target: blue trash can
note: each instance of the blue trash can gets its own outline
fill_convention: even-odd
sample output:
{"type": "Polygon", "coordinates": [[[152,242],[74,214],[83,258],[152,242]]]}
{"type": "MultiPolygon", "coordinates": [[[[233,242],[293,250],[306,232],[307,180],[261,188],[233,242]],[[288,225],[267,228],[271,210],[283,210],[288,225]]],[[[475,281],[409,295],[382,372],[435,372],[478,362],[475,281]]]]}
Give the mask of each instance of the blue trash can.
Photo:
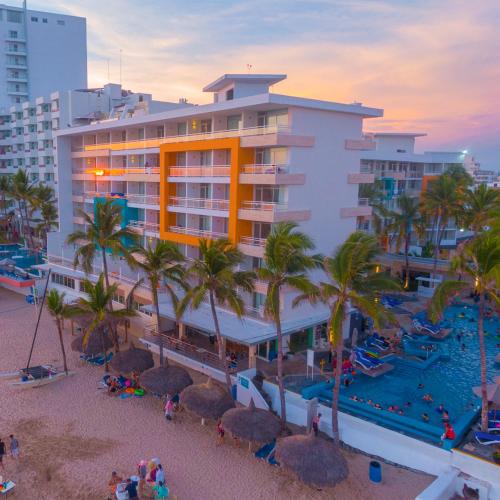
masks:
{"type": "Polygon", "coordinates": [[[379,462],[375,461],[371,461],[369,467],[369,478],[372,482],[376,483],[380,483],[382,479],[381,469],[381,465],[379,462]]]}

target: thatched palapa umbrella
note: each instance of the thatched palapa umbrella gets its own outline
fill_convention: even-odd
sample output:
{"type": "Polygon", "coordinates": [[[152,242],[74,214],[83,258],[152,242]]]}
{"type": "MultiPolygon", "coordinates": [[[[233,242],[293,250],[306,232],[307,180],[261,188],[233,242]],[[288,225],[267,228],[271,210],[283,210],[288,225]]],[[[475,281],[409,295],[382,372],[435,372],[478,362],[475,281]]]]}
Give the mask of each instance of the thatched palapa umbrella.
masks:
{"type": "Polygon", "coordinates": [[[178,394],[184,389],[192,384],[193,382],[188,372],[183,368],[176,366],[165,366],[148,369],[140,376],[139,381],[140,385],[147,391],[160,396],[170,395],[172,396],[178,394]]]}
{"type": "Polygon", "coordinates": [[[304,483],[317,488],[331,487],[347,478],[348,474],[348,469],[347,462],[338,449],[333,443],[322,438],[316,437],[312,433],[307,435],[296,435],[283,438],[278,440],[275,454],[276,458],[282,467],[290,471],[295,475],[304,483]]]}
{"type": "Polygon", "coordinates": [[[248,407],[233,408],[227,411],[222,418],[222,425],[234,436],[252,442],[266,443],[271,441],[279,435],[281,430],[281,424],[278,418],[268,410],[260,409],[256,408],[252,398],[248,407]]]}
{"type": "Polygon", "coordinates": [[[126,374],[134,372],[139,373],[154,367],[154,362],[152,353],[148,350],[136,348],[132,342],[128,350],[119,352],[114,356],[110,364],[111,368],[120,373],[126,374]]]}
{"type": "Polygon", "coordinates": [[[100,330],[94,330],[88,334],[85,346],[83,344],[84,334],[80,335],[71,342],[71,347],[74,351],[83,353],[89,356],[95,356],[103,353],[103,342],[105,351],[113,346],[112,340],[106,331],[103,335],[100,330]]]}
{"type": "Polygon", "coordinates": [[[234,407],[234,403],[232,398],[226,389],[215,383],[209,378],[206,383],[193,385],[185,389],[182,393],[180,399],[184,407],[202,417],[202,424],[205,418],[216,420],[220,418],[226,411],[234,407]]]}

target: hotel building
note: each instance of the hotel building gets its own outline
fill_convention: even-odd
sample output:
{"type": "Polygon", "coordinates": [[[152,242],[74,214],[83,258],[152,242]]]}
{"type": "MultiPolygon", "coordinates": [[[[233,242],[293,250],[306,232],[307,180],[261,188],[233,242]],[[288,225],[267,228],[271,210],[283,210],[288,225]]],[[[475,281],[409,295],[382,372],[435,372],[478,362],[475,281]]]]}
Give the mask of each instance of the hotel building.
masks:
{"type": "MultiPolygon", "coordinates": [[[[268,88],[283,80],[286,75],[225,75],[202,89],[213,94],[213,104],[183,107],[150,115],[118,118],[57,132],[60,230],[49,235],[48,256],[53,273],[51,285],[67,291],[69,300],[80,294],[83,273],[72,269],[74,248],[64,245],[67,235],[84,224],[78,210],[92,214],[94,202],[111,197],[124,208],[124,223],[147,241],[161,239],[176,242],[187,259],[197,257],[200,238],[228,237],[245,254],[244,269],[255,269],[261,265],[266,237],[274,224],[280,221],[294,221],[314,239],[317,251],[329,254],[356,228],[358,216],[370,216],[371,207],[358,201],[358,187],[368,174],[358,172],[362,153],[375,147],[374,139],[363,135],[363,119],[382,116],[382,110],[355,104],[342,104],[270,93],[268,88]]],[[[275,354],[276,328],[262,313],[267,284],[257,282],[254,294],[245,297],[246,313],[242,320],[223,308],[218,308],[221,329],[231,348],[242,353],[250,366],[255,366],[256,357],[269,361],[275,354]]],[[[325,342],[324,324],[327,318],[327,309],[307,306],[292,309],[293,292],[284,289],[282,317],[287,349],[293,352],[325,342]]],[[[160,294],[162,331],[177,331],[166,343],[167,349],[174,344],[176,352],[188,352],[194,338],[202,339],[214,331],[210,308],[204,303],[198,310],[187,310],[177,326],[172,306],[166,294],[160,294]],[[190,336],[190,345],[182,340],[190,336]]],[[[140,275],[131,271],[122,260],[111,262],[112,280],[120,284],[117,299],[120,303],[140,275]]],[[[139,316],[133,324],[143,336],[143,327],[151,323],[151,295],[145,282],[134,294],[139,316]]],[[[95,262],[94,277],[101,271],[101,263],[95,262]]],[[[146,341],[153,346],[154,338],[146,335],[146,341]]],[[[214,365],[218,362],[207,354],[214,365]]]]}

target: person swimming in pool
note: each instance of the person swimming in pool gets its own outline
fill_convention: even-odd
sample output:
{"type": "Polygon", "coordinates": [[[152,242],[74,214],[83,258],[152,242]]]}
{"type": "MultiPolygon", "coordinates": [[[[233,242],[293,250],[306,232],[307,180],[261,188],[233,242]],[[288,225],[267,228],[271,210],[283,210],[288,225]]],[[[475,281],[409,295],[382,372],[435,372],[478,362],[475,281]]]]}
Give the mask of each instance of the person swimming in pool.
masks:
{"type": "Polygon", "coordinates": [[[422,420],[427,423],[428,423],[430,419],[427,413],[423,413],[421,416],[422,420]]]}
{"type": "Polygon", "coordinates": [[[422,400],[429,403],[433,402],[433,399],[430,393],[427,393],[423,396],[422,400]]]}
{"type": "Polygon", "coordinates": [[[444,410],[442,414],[442,418],[441,419],[443,423],[450,422],[450,418],[449,414],[447,410],[444,410]]]}
{"type": "Polygon", "coordinates": [[[377,409],[382,410],[382,406],[378,403],[375,403],[374,408],[377,409]]]}
{"type": "Polygon", "coordinates": [[[417,387],[418,389],[422,389],[424,388],[424,384],[420,383],[419,383],[417,387]]]}
{"type": "Polygon", "coordinates": [[[403,416],[404,415],[404,411],[400,409],[400,411],[399,409],[397,413],[399,413],[397,414],[403,416]]]}
{"type": "Polygon", "coordinates": [[[441,405],[440,403],[436,409],[437,412],[441,414],[445,412],[446,410],[445,411],[444,406],[441,402],[441,405]]]}

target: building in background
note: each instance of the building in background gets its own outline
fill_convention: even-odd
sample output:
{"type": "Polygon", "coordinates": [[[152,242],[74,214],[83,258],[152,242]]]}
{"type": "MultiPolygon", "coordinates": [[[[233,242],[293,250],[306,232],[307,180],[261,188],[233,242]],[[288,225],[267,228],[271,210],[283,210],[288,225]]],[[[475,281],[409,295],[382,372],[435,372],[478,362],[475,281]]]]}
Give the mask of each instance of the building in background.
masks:
{"type": "MultiPolygon", "coordinates": [[[[373,138],[363,137],[363,119],[382,116],[382,110],[354,104],[343,104],[269,93],[269,87],[283,80],[286,75],[225,75],[203,89],[215,96],[212,104],[182,107],[155,114],[129,117],[120,116],[104,121],[57,131],[58,179],[60,230],[49,234],[48,259],[53,272],[51,285],[66,291],[70,298],[81,294],[82,272],[73,269],[74,248],[64,245],[68,234],[85,226],[80,210],[93,215],[94,204],[109,197],[122,206],[126,225],[142,237],[145,243],[160,239],[176,242],[187,258],[197,258],[200,238],[230,238],[246,256],[242,268],[253,269],[261,267],[265,241],[274,224],[280,221],[296,221],[302,230],[313,238],[320,253],[329,254],[356,229],[357,217],[371,213],[371,206],[358,206],[359,168],[362,150],[375,147],[373,138]]],[[[246,312],[243,323],[231,312],[219,307],[219,320],[230,350],[240,353],[246,363],[255,366],[256,358],[271,360],[276,354],[274,325],[262,314],[267,284],[259,282],[253,294],[245,296],[246,312]]],[[[296,351],[326,343],[327,308],[306,306],[292,308],[293,293],[283,290],[283,330],[286,336],[286,350],[296,351]]],[[[197,311],[187,310],[179,326],[179,338],[164,341],[176,352],[186,350],[187,356],[195,356],[182,339],[189,333],[191,342],[200,341],[200,347],[214,332],[209,306],[203,303],[197,311]]],[[[120,284],[116,300],[120,303],[141,275],[128,269],[124,261],[116,260],[110,263],[111,280],[120,284]]],[[[133,294],[140,314],[134,325],[141,330],[151,321],[151,297],[146,280],[133,294]]],[[[171,331],[176,328],[176,317],[167,294],[161,293],[162,330],[171,331]]],[[[205,358],[217,365],[217,355],[207,351],[205,358]]],[[[102,270],[102,264],[96,260],[93,278],[102,270]]]]}
{"type": "Polygon", "coordinates": [[[30,100],[34,101],[38,96],[48,96],[56,90],[62,91],[87,87],[87,61],[86,22],[85,18],[32,10],[0,4],[0,38],[2,54],[0,58],[0,114],[4,117],[9,115],[10,106],[30,100]]]}
{"type": "Polygon", "coordinates": [[[48,97],[41,97],[11,106],[5,120],[0,121],[0,174],[13,174],[20,168],[25,168],[33,182],[42,181],[50,185],[57,181],[57,152],[54,142],[54,133],[61,129],[89,124],[95,122],[135,116],[142,116],[186,105],[185,103],[178,104],[154,101],[151,94],[137,93],[123,89],[119,84],[107,84],[103,88],[60,91],[52,92],[48,97]]]}

